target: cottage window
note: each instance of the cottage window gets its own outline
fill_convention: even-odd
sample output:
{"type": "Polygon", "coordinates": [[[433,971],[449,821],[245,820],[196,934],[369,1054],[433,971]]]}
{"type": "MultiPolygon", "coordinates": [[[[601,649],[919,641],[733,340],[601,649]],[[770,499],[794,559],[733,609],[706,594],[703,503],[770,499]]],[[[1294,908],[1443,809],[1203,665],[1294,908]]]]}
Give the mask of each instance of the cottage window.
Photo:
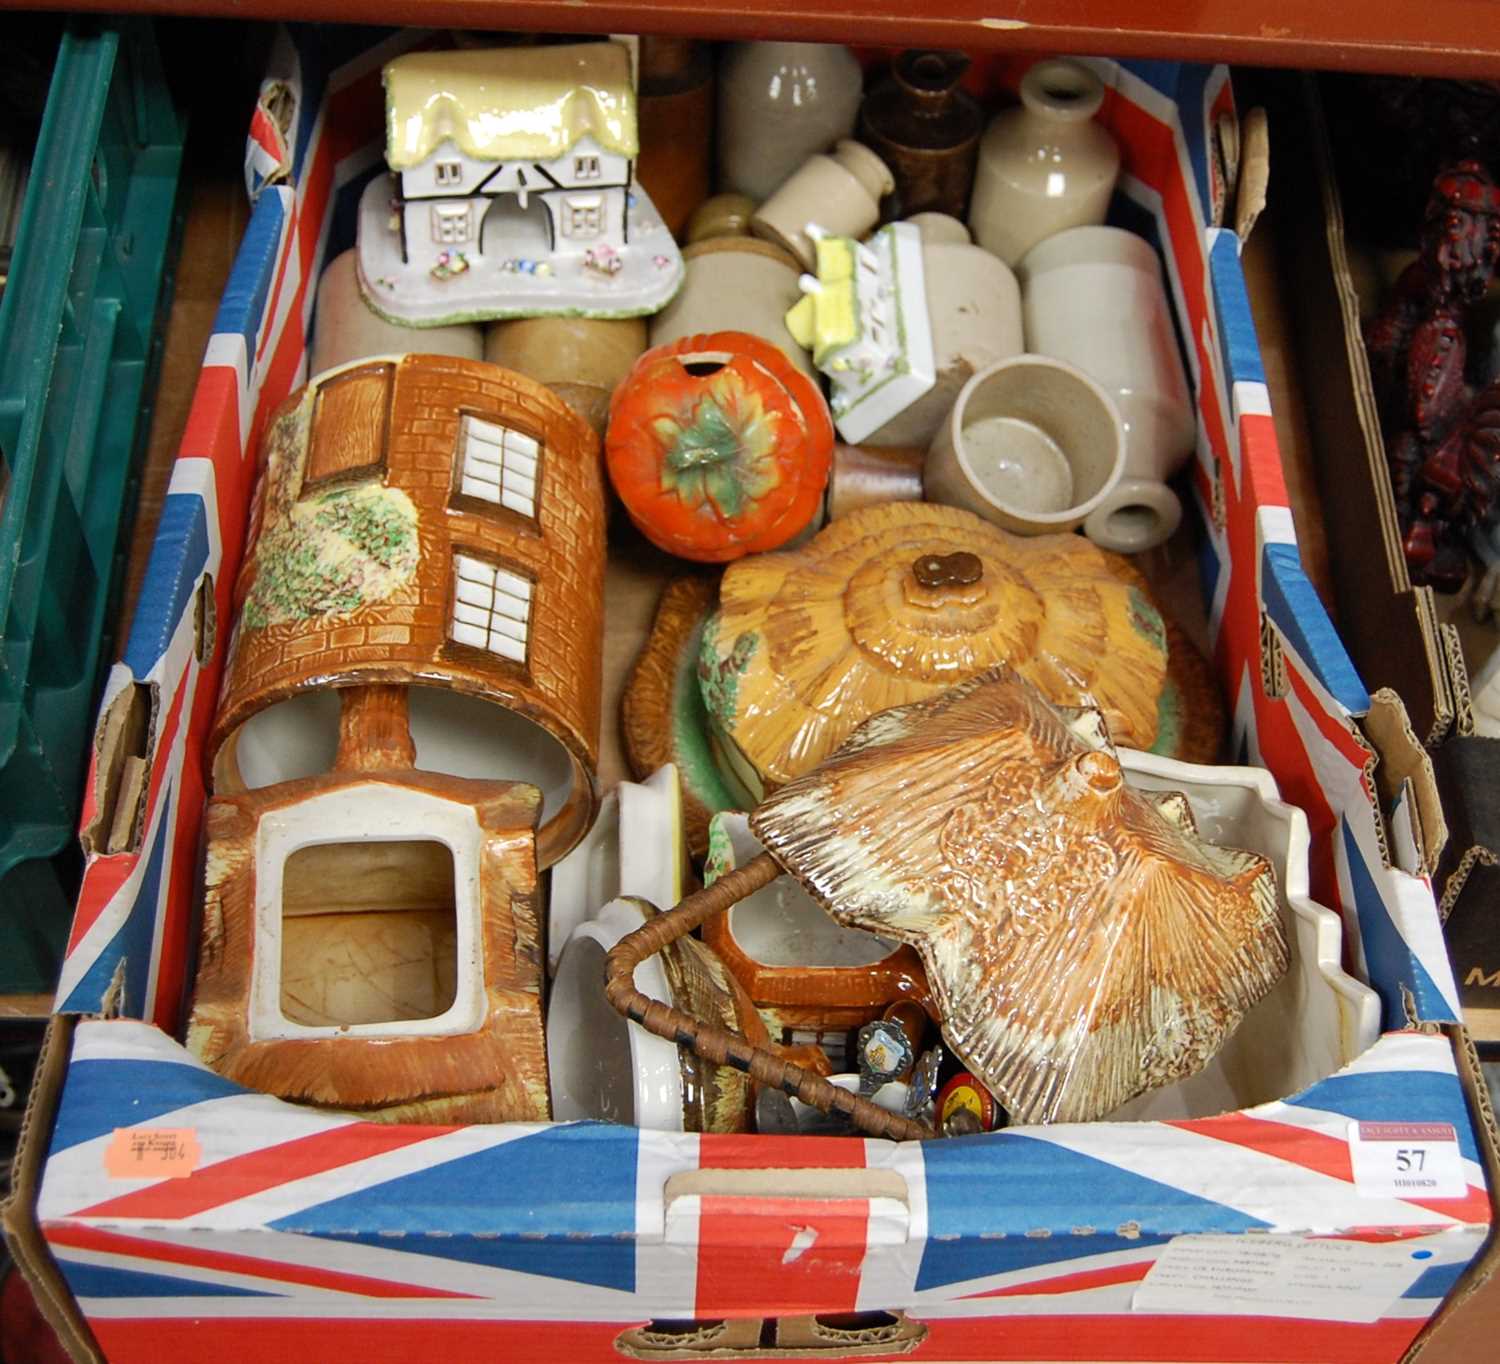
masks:
{"type": "Polygon", "coordinates": [[[441,204],[432,207],[432,228],[433,240],[438,243],[451,244],[468,242],[472,236],[472,217],[469,204],[441,204]]]}
{"type": "Polygon", "coordinates": [[[601,164],[599,155],[581,155],[574,158],[574,178],[580,180],[601,178],[601,164]]]}
{"type": "Polygon", "coordinates": [[[526,660],[533,589],[532,582],[519,574],[469,555],[456,553],[453,558],[454,582],[453,609],[449,632],[452,641],[487,651],[508,660],[524,664],[526,660]]]}
{"type": "Polygon", "coordinates": [[[435,183],[440,186],[454,186],[460,184],[462,180],[462,162],[455,160],[444,160],[435,163],[435,183]]]}
{"type": "Polygon", "coordinates": [[[467,415],[460,419],[458,493],[497,504],[528,518],[536,520],[536,497],[540,447],[533,437],[498,423],[467,415]]]}
{"type": "Polygon", "coordinates": [[[565,202],[563,221],[563,235],[575,238],[590,238],[599,236],[602,232],[603,212],[602,196],[598,195],[569,197],[565,202]]]}

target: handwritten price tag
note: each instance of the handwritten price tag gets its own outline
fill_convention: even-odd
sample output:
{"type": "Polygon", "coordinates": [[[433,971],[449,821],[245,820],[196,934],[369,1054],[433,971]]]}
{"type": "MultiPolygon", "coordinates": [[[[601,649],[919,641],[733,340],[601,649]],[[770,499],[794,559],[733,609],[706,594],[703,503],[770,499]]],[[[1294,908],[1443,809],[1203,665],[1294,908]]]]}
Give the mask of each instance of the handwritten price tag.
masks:
{"type": "Polygon", "coordinates": [[[202,1151],[194,1128],[172,1129],[140,1128],[116,1128],[105,1152],[104,1162],[106,1173],[115,1179],[154,1179],[187,1177],[198,1166],[202,1151]]]}
{"type": "Polygon", "coordinates": [[[1354,1180],[1359,1194],[1369,1197],[1427,1200],[1465,1197],[1468,1189],[1455,1129],[1450,1123],[1353,1122],[1348,1129],[1354,1180]]]}

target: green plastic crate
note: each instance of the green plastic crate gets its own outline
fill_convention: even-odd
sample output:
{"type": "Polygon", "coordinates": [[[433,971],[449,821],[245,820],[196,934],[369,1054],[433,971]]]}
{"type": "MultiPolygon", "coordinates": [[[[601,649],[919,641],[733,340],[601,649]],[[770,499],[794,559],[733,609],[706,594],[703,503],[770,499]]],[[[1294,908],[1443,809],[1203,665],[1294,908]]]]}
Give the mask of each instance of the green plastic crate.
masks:
{"type": "Polygon", "coordinates": [[[160,322],[168,302],[184,126],[167,91],[149,23],[127,20],[113,26],[71,29],[61,40],[0,315],[0,993],[51,989],[65,945],[80,866],[76,836],[93,714],[123,556],[120,528],[133,503],[160,349],[160,322]]]}

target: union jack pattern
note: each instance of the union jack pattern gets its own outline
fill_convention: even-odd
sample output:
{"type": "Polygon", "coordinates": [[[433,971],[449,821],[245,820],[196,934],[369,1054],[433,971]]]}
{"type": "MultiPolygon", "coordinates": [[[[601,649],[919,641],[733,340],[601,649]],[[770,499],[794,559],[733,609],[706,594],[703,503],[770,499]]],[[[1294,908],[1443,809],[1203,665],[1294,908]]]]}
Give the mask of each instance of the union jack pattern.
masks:
{"type": "MultiPolygon", "coordinates": [[[[286,183],[252,171],[253,216],[215,325],[130,639],[105,700],[138,683],[151,690],[151,772],[138,848],[90,860],[57,999],[60,1012],[120,1012],[122,1021],[79,1024],[38,1205],[43,1232],[104,1351],[114,1360],[193,1358],[211,1321],[217,1348],[248,1361],[325,1358],[356,1349],[369,1359],[615,1358],[618,1333],[648,1321],[903,1310],[927,1332],[918,1353],[931,1358],[1396,1360],[1484,1241],[1490,1209],[1449,1041],[1403,1030],[1405,995],[1429,1022],[1456,1018],[1456,994],[1428,884],[1385,863],[1367,751],[1354,723],[1369,701],[1300,567],[1235,237],[1205,226],[1212,194],[1211,121],[1233,105],[1224,69],[1094,62],[1109,91],[1103,117],[1125,149],[1116,218],[1161,244],[1201,416],[1195,484],[1206,529],[1203,569],[1217,659],[1242,757],[1266,765],[1312,825],[1312,895],[1342,912],[1351,958],[1383,995],[1388,1032],[1349,1068],[1284,1101],[1201,1121],[1024,1128],[947,1143],[681,1136],[602,1125],[427,1127],[377,1125],[244,1092],[199,1065],[169,1037],[179,1022],[204,781],[203,749],[224,647],[200,661],[193,602],[210,582],[218,620],[227,623],[260,426],[301,377],[319,266],[349,241],[357,193],[380,165],[380,65],[416,37],[300,31],[281,49],[275,74],[295,95],[286,183]],[[1132,1296],[1164,1245],[1185,1233],[1358,1238],[1427,1267],[1376,1322],[1152,1314],[1144,1331],[1132,1296]],[[1426,1204],[1365,1196],[1352,1183],[1347,1123],[1374,1118],[1452,1123],[1459,1136],[1467,1196],[1426,1204]],[[203,1157],[187,1179],[111,1179],[103,1155],[117,1127],[193,1128],[203,1157]],[[752,1196],[721,1171],[818,1171],[820,1198],[792,1178],[752,1196]],[[1265,639],[1279,645],[1285,686],[1262,685],[1265,639]]],[[[95,771],[82,819],[91,822],[101,796],[95,771]]]]}

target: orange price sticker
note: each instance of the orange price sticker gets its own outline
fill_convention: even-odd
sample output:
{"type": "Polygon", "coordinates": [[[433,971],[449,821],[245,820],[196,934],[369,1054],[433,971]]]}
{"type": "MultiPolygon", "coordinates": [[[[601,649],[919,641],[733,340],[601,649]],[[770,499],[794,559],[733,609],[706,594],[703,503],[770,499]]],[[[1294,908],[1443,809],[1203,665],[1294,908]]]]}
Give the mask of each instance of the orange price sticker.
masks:
{"type": "Polygon", "coordinates": [[[195,1128],[155,1128],[134,1127],[115,1129],[110,1143],[105,1151],[104,1163],[107,1174],[115,1179],[154,1179],[187,1177],[197,1168],[202,1152],[195,1128]]]}

